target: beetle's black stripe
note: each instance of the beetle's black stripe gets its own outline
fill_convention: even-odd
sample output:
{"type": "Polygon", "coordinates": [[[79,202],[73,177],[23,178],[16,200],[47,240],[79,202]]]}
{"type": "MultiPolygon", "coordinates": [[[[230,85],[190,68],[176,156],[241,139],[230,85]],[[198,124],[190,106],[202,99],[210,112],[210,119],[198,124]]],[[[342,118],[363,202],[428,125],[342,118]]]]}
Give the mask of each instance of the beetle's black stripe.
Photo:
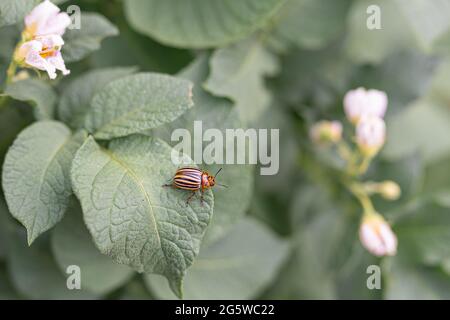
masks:
{"type": "Polygon", "coordinates": [[[186,185],[190,185],[199,186],[201,183],[199,181],[195,180],[196,181],[186,179],[178,178],[177,178],[173,180],[175,181],[173,182],[186,185]]]}
{"type": "Polygon", "coordinates": [[[174,182],[179,184],[188,185],[196,186],[200,186],[201,183],[200,180],[196,180],[194,181],[186,179],[181,178],[177,178],[173,180],[175,181],[174,182]]]}
{"type": "Polygon", "coordinates": [[[186,179],[190,180],[194,182],[202,180],[201,179],[201,175],[183,175],[185,174],[181,175],[178,174],[173,178],[177,179],[181,178],[182,179],[186,179]]]}
{"type": "Polygon", "coordinates": [[[174,178],[174,181],[178,181],[193,184],[199,184],[201,183],[201,179],[194,179],[187,177],[183,176],[179,176],[174,178]]]}
{"type": "Polygon", "coordinates": [[[177,170],[176,174],[201,174],[202,172],[201,170],[193,168],[182,168],[177,170]]]}
{"type": "Polygon", "coordinates": [[[196,180],[201,180],[202,171],[195,169],[196,170],[181,169],[176,172],[175,177],[180,177],[185,178],[183,177],[190,178],[196,180]]]}
{"type": "Polygon", "coordinates": [[[195,184],[187,182],[185,182],[182,180],[175,180],[175,186],[176,186],[183,189],[194,190],[198,190],[200,188],[200,184],[195,184]]]}

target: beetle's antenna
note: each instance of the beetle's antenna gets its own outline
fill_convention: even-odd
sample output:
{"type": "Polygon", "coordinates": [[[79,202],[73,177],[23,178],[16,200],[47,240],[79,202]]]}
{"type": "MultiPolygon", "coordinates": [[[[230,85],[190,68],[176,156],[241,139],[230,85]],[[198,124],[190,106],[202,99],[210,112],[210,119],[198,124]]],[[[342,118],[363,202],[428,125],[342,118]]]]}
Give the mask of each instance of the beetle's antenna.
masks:
{"type": "Polygon", "coordinates": [[[228,186],[223,184],[215,183],[218,185],[223,187],[228,188],[228,186]]]}
{"type": "Polygon", "coordinates": [[[217,176],[222,169],[221,167],[216,173],[214,176],[215,178],[217,176]]]}

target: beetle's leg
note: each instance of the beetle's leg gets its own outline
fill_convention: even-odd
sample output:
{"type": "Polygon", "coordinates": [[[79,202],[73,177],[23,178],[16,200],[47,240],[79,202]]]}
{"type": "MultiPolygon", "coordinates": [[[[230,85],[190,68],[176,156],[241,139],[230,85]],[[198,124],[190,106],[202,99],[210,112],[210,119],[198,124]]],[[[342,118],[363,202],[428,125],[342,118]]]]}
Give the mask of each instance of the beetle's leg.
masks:
{"type": "Polygon", "coordinates": [[[189,203],[189,202],[196,193],[196,191],[193,191],[191,195],[187,198],[186,203],[187,206],[189,203]]]}
{"type": "Polygon", "coordinates": [[[204,200],[204,196],[203,189],[201,189],[201,206],[203,206],[204,200]]]}

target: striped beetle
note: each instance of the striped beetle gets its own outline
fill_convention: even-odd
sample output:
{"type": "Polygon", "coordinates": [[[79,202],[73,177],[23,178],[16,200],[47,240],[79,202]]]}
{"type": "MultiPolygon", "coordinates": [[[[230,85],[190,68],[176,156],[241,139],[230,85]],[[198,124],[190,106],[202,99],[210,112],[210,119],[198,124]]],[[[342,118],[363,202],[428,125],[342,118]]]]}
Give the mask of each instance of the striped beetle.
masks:
{"type": "Polygon", "coordinates": [[[201,191],[201,202],[203,205],[203,194],[204,190],[208,189],[216,185],[216,184],[224,187],[228,186],[221,184],[215,182],[215,178],[219,173],[222,169],[221,167],[214,176],[205,171],[196,168],[186,167],[178,168],[172,180],[172,183],[163,185],[163,187],[172,187],[189,191],[193,191],[192,195],[187,198],[186,204],[188,204],[197,191],[201,191]]]}

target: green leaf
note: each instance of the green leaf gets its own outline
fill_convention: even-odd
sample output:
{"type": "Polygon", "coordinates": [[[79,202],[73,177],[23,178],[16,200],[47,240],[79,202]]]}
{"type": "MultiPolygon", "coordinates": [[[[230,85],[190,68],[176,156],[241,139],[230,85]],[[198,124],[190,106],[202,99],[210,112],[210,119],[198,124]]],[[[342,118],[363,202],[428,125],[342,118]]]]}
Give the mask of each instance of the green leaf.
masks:
{"type": "Polygon", "coordinates": [[[66,62],[74,62],[82,59],[94,51],[98,50],[100,47],[101,41],[105,38],[118,35],[119,33],[118,29],[102,15],[95,13],[88,13],[82,12],[80,20],[80,29],[67,29],[64,35],[64,39],[65,43],[62,49],[62,54],[66,62]]]}
{"type": "Polygon", "coordinates": [[[297,184],[304,170],[298,170],[300,149],[299,140],[299,131],[294,126],[295,122],[285,108],[281,105],[274,105],[266,111],[258,121],[258,128],[278,129],[280,138],[279,145],[279,170],[276,175],[265,175],[255,174],[254,193],[250,210],[251,215],[259,218],[269,225],[280,234],[287,235],[293,228],[289,215],[289,208],[291,204],[299,198],[295,193],[297,184]]]}
{"type": "Polygon", "coordinates": [[[429,51],[433,48],[434,43],[450,29],[450,1],[446,0],[420,1],[422,0],[395,0],[395,2],[403,13],[419,41],[419,44],[425,49],[429,51]]]}
{"type": "Polygon", "coordinates": [[[8,27],[4,27],[0,28],[0,37],[2,40],[0,43],[0,60],[4,65],[5,70],[9,63],[12,56],[17,42],[20,35],[20,31],[18,30],[17,26],[10,26],[8,27]]]}
{"type": "Polygon", "coordinates": [[[192,52],[176,48],[164,46],[158,42],[152,40],[144,35],[138,33],[131,29],[129,25],[120,20],[120,37],[114,37],[106,39],[102,44],[101,48],[90,56],[89,61],[92,66],[97,68],[119,66],[139,66],[143,70],[162,73],[173,74],[177,72],[188,64],[192,59],[192,52]],[[129,48],[125,55],[122,48],[129,48]]]}
{"type": "Polygon", "coordinates": [[[10,282],[10,280],[8,277],[6,269],[4,266],[0,265],[0,300],[7,300],[20,299],[19,295],[18,295],[10,282]]]}
{"type": "Polygon", "coordinates": [[[211,57],[210,64],[210,75],[204,85],[205,89],[215,95],[229,98],[234,101],[243,121],[247,123],[257,120],[261,113],[271,104],[271,97],[264,83],[264,77],[269,76],[274,76],[278,71],[278,63],[274,56],[263,48],[255,39],[250,39],[225,48],[216,50],[211,57]]]}
{"type": "Polygon", "coordinates": [[[433,44],[433,53],[434,53],[447,56],[450,54],[450,30],[445,33],[436,39],[433,44]]]}
{"type": "Polygon", "coordinates": [[[449,156],[443,159],[429,164],[425,170],[425,177],[422,190],[422,195],[434,197],[442,206],[450,207],[450,172],[448,169],[448,165],[450,160],[449,156]]]}
{"type": "Polygon", "coordinates": [[[66,272],[68,266],[75,265],[81,268],[81,284],[82,288],[99,295],[103,295],[117,288],[130,279],[134,272],[125,266],[114,263],[110,258],[100,253],[92,241],[90,235],[83,222],[81,208],[77,205],[72,207],[58,226],[53,231],[51,240],[52,250],[55,257],[56,261],[62,272],[66,272]]]}
{"type": "Polygon", "coordinates": [[[339,270],[337,276],[337,294],[340,299],[352,300],[373,299],[381,299],[382,295],[382,290],[369,290],[367,284],[371,274],[369,267],[374,266],[378,266],[380,262],[379,258],[372,255],[364,248],[361,246],[360,241],[356,236],[357,230],[352,230],[353,236],[353,245],[351,249],[350,255],[346,258],[345,263],[339,270]]]}
{"type": "Polygon", "coordinates": [[[57,98],[57,96],[51,86],[44,82],[34,79],[28,79],[24,80],[11,83],[6,87],[5,94],[17,100],[29,102],[32,104],[35,117],[39,120],[49,120],[54,118],[54,109],[57,98]]]}
{"type": "Polygon", "coordinates": [[[52,227],[61,220],[67,208],[72,193],[69,173],[71,162],[75,152],[85,139],[85,133],[81,132],[73,136],[68,128],[61,123],[50,121],[41,121],[28,127],[20,133],[8,152],[3,167],[2,183],[9,209],[12,215],[26,227],[28,235],[28,244],[32,243],[38,236],[52,227]]]}
{"type": "Polygon", "coordinates": [[[120,298],[122,300],[150,300],[154,298],[148,291],[145,286],[144,281],[141,277],[136,277],[125,285],[121,291],[120,298]]]}
{"type": "Polygon", "coordinates": [[[105,86],[99,93],[95,95],[91,103],[91,108],[86,116],[85,127],[99,139],[109,139],[128,135],[150,129],[174,120],[192,106],[192,85],[189,81],[183,80],[170,76],[152,73],[141,73],[135,75],[131,75],[112,82],[105,86]]]}
{"type": "Polygon", "coordinates": [[[0,27],[17,23],[18,22],[22,22],[24,18],[40,1],[38,0],[0,0],[0,27]]]}
{"type": "Polygon", "coordinates": [[[405,205],[423,195],[422,189],[424,176],[424,169],[421,157],[418,154],[414,153],[409,155],[396,160],[397,161],[387,161],[384,159],[374,162],[371,166],[365,180],[368,181],[376,181],[380,182],[386,180],[393,180],[401,187],[401,194],[398,200],[392,201],[384,199],[379,195],[374,196],[373,199],[374,204],[377,211],[383,213],[385,216],[395,218],[398,208],[405,205]]]}
{"type": "Polygon", "coordinates": [[[349,0],[337,0],[333,1],[325,0],[289,0],[282,8],[277,16],[276,24],[273,30],[272,41],[285,43],[295,45],[302,48],[313,49],[318,49],[322,48],[342,34],[345,28],[346,15],[351,3],[349,0]]]}
{"type": "MultiPolygon", "coordinates": [[[[178,128],[186,128],[194,137],[194,121],[202,121],[203,130],[214,128],[220,130],[225,137],[225,129],[242,128],[243,124],[239,119],[236,109],[229,100],[212,96],[202,89],[201,85],[208,75],[208,55],[201,55],[190,65],[177,76],[194,82],[193,92],[194,107],[173,122],[158,129],[156,134],[172,145],[179,142],[172,142],[170,138],[173,131],[178,128]]],[[[213,217],[205,237],[204,241],[210,242],[220,237],[243,216],[248,208],[253,190],[253,165],[219,164],[210,165],[197,163],[202,169],[214,174],[221,167],[223,168],[217,181],[230,187],[224,188],[218,186],[214,188],[215,204],[213,217]]],[[[204,143],[204,147],[209,143],[204,143]]]]}
{"type": "Polygon", "coordinates": [[[445,260],[450,259],[450,248],[448,244],[450,240],[450,213],[448,208],[430,201],[423,203],[418,203],[404,212],[402,212],[402,216],[395,223],[394,230],[397,235],[399,244],[398,251],[409,258],[410,260],[429,265],[439,265],[445,260]]]}
{"type": "Polygon", "coordinates": [[[0,135],[0,163],[3,163],[7,151],[14,141],[19,133],[26,127],[36,121],[35,120],[32,114],[28,110],[15,106],[5,108],[1,111],[0,122],[0,127],[2,131],[0,135]]]}
{"type": "Polygon", "coordinates": [[[385,275],[385,285],[383,293],[384,299],[405,300],[438,300],[450,298],[450,277],[438,268],[427,267],[422,265],[413,264],[398,257],[393,257],[385,261],[383,265],[383,275],[385,275]]]}
{"type": "MultiPolygon", "coordinates": [[[[333,47],[320,50],[293,50],[281,58],[281,71],[279,75],[275,80],[277,91],[276,97],[278,101],[285,102],[291,105],[298,106],[299,111],[304,112],[306,100],[308,105],[313,106],[316,112],[327,108],[325,111],[331,112],[330,107],[336,108],[336,93],[343,96],[352,85],[351,81],[356,68],[354,64],[344,53],[341,48],[335,48],[333,47]]],[[[338,102],[342,107],[342,100],[338,102]]],[[[342,111],[338,114],[342,115],[342,111]]]]}
{"type": "Polygon", "coordinates": [[[57,299],[61,300],[74,299],[92,299],[97,298],[97,296],[84,290],[82,285],[81,290],[74,289],[69,291],[67,284],[67,278],[71,274],[61,273],[52,256],[50,249],[45,242],[38,241],[31,247],[27,247],[21,233],[15,232],[15,237],[11,244],[8,257],[8,268],[9,276],[15,289],[23,296],[30,299],[57,299]]]}
{"type": "Polygon", "coordinates": [[[308,204],[309,209],[298,208],[302,211],[310,210],[310,221],[303,223],[302,228],[292,238],[293,245],[288,260],[282,268],[272,286],[266,294],[265,298],[272,299],[337,299],[337,278],[340,264],[338,258],[344,256],[345,250],[343,245],[345,237],[351,237],[351,241],[356,237],[356,233],[348,227],[350,219],[346,219],[342,212],[338,211],[336,206],[327,208],[323,206],[323,197],[320,197],[314,205],[308,204]]]}
{"type": "MultiPolygon", "coordinates": [[[[248,299],[255,298],[270,282],[274,277],[281,263],[288,254],[288,247],[286,242],[281,240],[255,220],[247,218],[242,220],[222,239],[202,249],[200,254],[193,266],[189,270],[184,281],[184,298],[189,299],[248,299]]],[[[163,282],[161,277],[150,275],[146,277],[146,283],[157,298],[168,299],[173,299],[174,296],[163,282]]]]}
{"type": "Polygon", "coordinates": [[[118,67],[116,68],[107,68],[90,71],[78,77],[65,87],[62,93],[58,106],[58,118],[73,128],[81,128],[84,124],[86,114],[89,110],[91,101],[96,92],[97,92],[104,88],[110,82],[135,72],[136,69],[131,67],[123,68],[118,67]]]}
{"type": "Polygon", "coordinates": [[[101,148],[91,136],[78,151],[73,162],[71,173],[74,190],[82,205],[85,222],[97,246],[102,253],[111,256],[116,262],[128,265],[139,272],[158,273],[167,277],[174,292],[181,297],[182,281],[185,271],[193,262],[198,253],[202,237],[210,221],[213,209],[213,195],[211,191],[206,191],[203,205],[197,200],[186,203],[187,191],[161,187],[173,177],[177,167],[170,161],[172,149],[161,140],[135,135],[126,138],[116,139],[111,142],[108,150],[101,148]]]}
{"type": "Polygon", "coordinates": [[[405,48],[412,48],[417,47],[416,39],[406,20],[396,2],[391,0],[361,0],[359,1],[354,1],[350,10],[347,21],[348,25],[348,29],[346,44],[346,50],[352,61],[359,63],[379,63],[386,57],[395,51],[399,51],[405,48]],[[372,5],[377,5],[380,9],[381,29],[376,29],[372,30],[367,27],[367,20],[370,16],[366,12],[367,8],[372,5]]]}
{"type": "Polygon", "coordinates": [[[423,159],[425,163],[437,160],[449,154],[450,150],[450,137],[447,130],[450,126],[450,112],[444,107],[433,102],[428,99],[416,101],[404,111],[388,119],[387,124],[387,143],[382,152],[383,156],[391,160],[398,159],[417,151],[423,159]]]}
{"type": "Polygon", "coordinates": [[[9,211],[6,204],[3,199],[0,199],[0,261],[6,258],[10,244],[11,238],[11,233],[14,227],[13,221],[9,211]]]}
{"type": "Polygon", "coordinates": [[[312,221],[319,215],[323,215],[329,212],[333,212],[333,206],[326,191],[324,189],[314,185],[301,184],[293,195],[294,200],[293,200],[289,209],[290,227],[294,230],[301,230],[304,226],[312,221]]]}
{"type": "Polygon", "coordinates": [[[203,1],[195,0],[180,1],[174,0],[126,0],[125,5],[125,11],[128,21],[132,27],[164,44],[177,47],[202,48],[217,46],[222,46],[245,37],[265,25],[281,6],[284,1],[276,0],[242,0],[238,1],[222,0],[203,1]]]}
{"type": "Polygon", "coordinates": [[[450,93],[448,87],[450,84],[450,59],[448,58],[441,62],[439,66],[436,70],[433,76],[432,82],[430,86],[428,93],[427,91],[427,96],[434,102],[441,105],[445,105],[449,104],[450,100],[450,93]]]}
{"type": "Polygon", "coordinates": [[[361,86],[385,91],[388,97],[388,107],[386,117],[389,117],[407,108],[411,102],[425,95],[430,88],[436,70],[439,70],[437,58],[423,54],[416,50],[405,50],[393,54],[387,57],[380,65],[372,66],[366,66],[359,68],[351,87],[354,88],[361,86]]]}

